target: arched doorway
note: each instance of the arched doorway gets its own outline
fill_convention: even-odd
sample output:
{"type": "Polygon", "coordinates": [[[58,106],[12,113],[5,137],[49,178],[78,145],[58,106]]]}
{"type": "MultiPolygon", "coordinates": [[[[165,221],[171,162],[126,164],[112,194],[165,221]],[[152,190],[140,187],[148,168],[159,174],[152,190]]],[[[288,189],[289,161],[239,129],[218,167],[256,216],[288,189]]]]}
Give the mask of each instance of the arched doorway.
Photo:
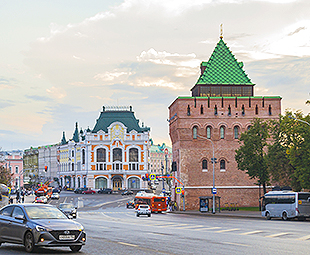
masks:
{"type": "Polygon", "coordinates": [[[100,189],[107,188],[107,179],[103,177],[99,177],[95,179],[95,189],[100,189]]]}
{"type": "Polygon", "coordinates": [[[121,190],[122,188],[122,181],[123,181],[121,176],[115,176],[112,178],[113,184],[113,190],[121,190]]]}

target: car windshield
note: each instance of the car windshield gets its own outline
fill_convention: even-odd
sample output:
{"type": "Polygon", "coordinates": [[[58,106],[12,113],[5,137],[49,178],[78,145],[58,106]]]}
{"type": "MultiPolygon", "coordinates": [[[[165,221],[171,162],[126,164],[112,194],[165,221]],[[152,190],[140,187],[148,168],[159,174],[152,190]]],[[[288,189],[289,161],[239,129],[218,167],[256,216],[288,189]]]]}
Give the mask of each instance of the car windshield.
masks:
{"type": "Polygon", "coordinates": [[[71,204],[61,204],[60,203],[59,208],[64,209],[68,209],[73,208],[73,205],[71,204]]]}
{"type": "Polygon", "coordinates": [[[67,218],[61,211],[54,207],[50,206],[26,206],[25,209],[30,219],[67,219],[67,218]]]}

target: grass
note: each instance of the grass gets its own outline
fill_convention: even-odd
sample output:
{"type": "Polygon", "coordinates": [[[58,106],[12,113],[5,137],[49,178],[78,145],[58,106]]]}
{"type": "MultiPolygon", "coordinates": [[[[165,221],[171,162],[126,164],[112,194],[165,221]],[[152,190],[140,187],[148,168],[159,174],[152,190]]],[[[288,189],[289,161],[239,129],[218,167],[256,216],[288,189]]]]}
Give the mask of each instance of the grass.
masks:
{"type": "Polygon", "coordinates": [[[259,207],[239,207],[239,210],[242,211],[259,211],[259,207]]]}

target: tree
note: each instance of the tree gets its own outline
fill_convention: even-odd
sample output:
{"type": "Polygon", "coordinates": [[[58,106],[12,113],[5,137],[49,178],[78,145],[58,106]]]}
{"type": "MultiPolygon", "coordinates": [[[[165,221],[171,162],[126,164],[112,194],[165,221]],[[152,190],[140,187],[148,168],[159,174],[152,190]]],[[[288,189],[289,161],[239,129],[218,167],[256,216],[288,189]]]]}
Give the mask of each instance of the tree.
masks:
{"type": "Polygon", "coordinates": [[[249,130],[241,134],[240,139],[240,144],[242,144],[236,151],[235,158],[239,169],[246,172],[249,176],[252,179],[256,178],[263,187],[264,194],[266,191],[266,185],[269,181],[269,177],[266,152],[267,152],[267,140],[269,136],[268,131],[268,127],[267,123],[258,118],[252,120],[249,130]]]}
{"type": "Polygon", "coordinates": [[[301,188],[300,184],[298,180],[295,175],[295,169],[290,162],[289,158],[287,156],[287,149],[284,145],[282,136],[284,135],[283,131],[283,127],[285,123],[283,120],[283,116],[281,116],[279,120],[273,120],[269,122],[269,131],[271,135],[272,139],[268,145],[268,149],[267,160],[268,171],[272,179],[272,183],[277,182],[279,186],[290,186],[294,190],[300,190],[301,188]]]}
{"type": "Polygon", "coordinates": [[[300,120],[310,123],[310,114],[304,117],[301,111],[298,111],[294,113],[290,111],[286,111],[286,114],[280,118],[279,124],[280,126],[280,131],[277,138],[275,137],[286,152],[286,157],[294,170],[291,177],[292,185],[296,191],[303,189],[310,189],[310,134],[310,126],[303,122],[300,122],[300,120]],[[291,117],[296,119],[289,118],[291,117]]]}
{"type": "Polygon", "coordinates": [[[12,175],[9,169],[7,169],[4,165],[0,165],[0,183],[4,184],[8,186],[9,186],[12,178],[12,175]]]}

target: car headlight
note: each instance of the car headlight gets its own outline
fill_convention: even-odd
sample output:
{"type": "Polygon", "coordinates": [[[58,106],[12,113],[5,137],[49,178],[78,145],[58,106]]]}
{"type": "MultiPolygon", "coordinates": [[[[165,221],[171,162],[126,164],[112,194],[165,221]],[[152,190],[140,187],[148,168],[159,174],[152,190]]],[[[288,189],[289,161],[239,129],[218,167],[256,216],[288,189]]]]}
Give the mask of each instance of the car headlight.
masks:
{"type": "Polygon", "coordinates": [[[37,231],[39,232],[48,231],[52,231],[50,229],[37,225],[36,228],[37,231]]]}

